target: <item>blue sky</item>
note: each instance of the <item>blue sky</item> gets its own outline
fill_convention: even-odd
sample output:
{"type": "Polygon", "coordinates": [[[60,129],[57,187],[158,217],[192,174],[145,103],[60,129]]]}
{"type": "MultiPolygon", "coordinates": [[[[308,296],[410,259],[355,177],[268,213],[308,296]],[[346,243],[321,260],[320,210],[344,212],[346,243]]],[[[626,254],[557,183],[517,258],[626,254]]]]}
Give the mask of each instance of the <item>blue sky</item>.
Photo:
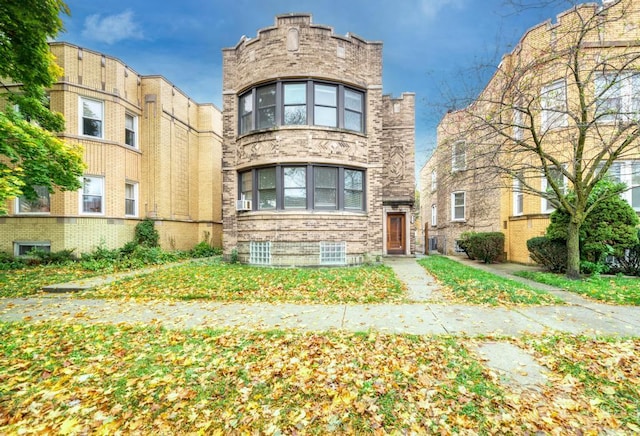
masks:
{"type": "MultiPolygon", "coordinates": [[[[419,170],[435,144],[435,126],[445,112],[443,93],[465,94],[460,73],[464,74],[466,83],[476,74],[469,74],[483,61],[495,66],[502,55],[515,45],[527,29],[569,8],[569,2],[562,0],[523,0],[531,4],[546,5],[515,11],[502,0],[181,0],[108,0],[104,1],[66,0],[72,17],[65,17],[66,32],[59,35],[57,40],[73,43],[120,59],[140,74],[162,75],[198,102],[211,102],[220,108],[222,99],[221,48],[235,46],[243,34],[253,38],[261,27],[273,26],[275,15],[291,12],[307,12],[313,14],[313,22],[333,27],[336,34],[354,33],[366,39],[383,41],[383,85],[385,93],[397,96],[404,92],[416,92],[416,165],[419,170]]],[[[486,72],[478,78],[482,87],[488,79],[486,72]]]]}

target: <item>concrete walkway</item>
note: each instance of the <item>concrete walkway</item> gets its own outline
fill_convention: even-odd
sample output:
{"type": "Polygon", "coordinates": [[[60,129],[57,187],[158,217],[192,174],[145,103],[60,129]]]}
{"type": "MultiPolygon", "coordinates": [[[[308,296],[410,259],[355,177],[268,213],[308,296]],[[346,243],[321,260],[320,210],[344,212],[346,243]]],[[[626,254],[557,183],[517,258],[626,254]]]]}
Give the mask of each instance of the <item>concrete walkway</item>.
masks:
{"type": "MultiPolygon", "coordinates": [[[[30,321],[59,320],[82,323],[138,323],[163,325],[169,328],[192,328],[285,329],[292,328],[308,331],[321,331],[339,329],[354,331],[376,330],[389,333],[483,335],[514,335],[558,331],[580,334],[599,335],[640,336],[640,307],[606,305],[581,298],[571,300],[570,304],[561,306],[517,308],[512,309],[452,304],[448,304],[439,296],[437,284],[413,258],[389,258],[384,261],[407,283],[412,304],[389,305],[316,305],[221,303],[202,301],[175,302],[171,301],[148,301],[140,302],[124,300],[78,299],[66,294],[53,294],[45,296],[0,299],[0,320],[7,321],[25,320],[30,321]]],[[[492,271],[510,276],[509,272],[493,267],[492,271]]],[[[89,283],[94,286],[99,283],[97,279],[89,283]]],[[[479,263],[473,266],[487,268],[479,263]]],[[[104,280],[112,280],[118,277],[110,277],[104,280]]]]}

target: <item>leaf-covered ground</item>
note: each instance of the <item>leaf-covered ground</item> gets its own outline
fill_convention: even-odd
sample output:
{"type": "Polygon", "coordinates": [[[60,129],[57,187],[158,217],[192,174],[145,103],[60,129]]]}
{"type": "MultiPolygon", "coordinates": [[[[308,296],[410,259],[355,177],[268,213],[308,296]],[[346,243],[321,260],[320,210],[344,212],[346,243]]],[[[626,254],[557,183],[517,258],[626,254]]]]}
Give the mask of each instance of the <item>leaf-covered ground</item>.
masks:
{"type": "Polygon", "coordinates": [[[70,264],[68,265],[47,265],[25,268],[16,269],[5,271],[0,271],[0,297],[18,297],[31,295],[40,291],[44,286],[54,284],[67,282],[100,275],[100,272],[87,270],[76,264],[70,264]]]}
{"type": "Polygon", "coordinates": [[[512,342],[531,351],[550,371],[550,382],[538,392],[520,390],[499,385],[497,376],[468,350],[479,339],[347,333],[308,334],[277,331],[257,333],[201,330],[179,331],[148,327],[0,323],[0,432],[6,434],[30,433],[67,434],[188,434],[219,434],[256,432],[264,434],[391,433],[420,433],[565,434],[632,433],[640,430],[638,387],[640,382],[640,340],[601,340],[567,336],[530,337],[512,342]]]}
{"type": "Polygon", "coordinates": [[[433,255],[422,258],[418,261],[429,273],[433,275],[442,286],[441,292],[450,302],[496,306],[500,305],[507,306],[542,305],[562,304],[561,300],[546,291],[535,289],[519,282],[501,277],[460,263],[442,256],[433,255]]]}
{"type": "Polygon", "coordinates": [[[327,303],[358,303],[399,302],[404,301],[404,286],[389,267],[380,265],[348,268],[333,268],[305,269],[301,268],[277,269],[234,264],[204,263],[192,263],[126,279],[80,294],[81,297],[96,298],[107,298],[126,297],[156,299],[205,299],[219,301],[258,302],[327,303]]]}

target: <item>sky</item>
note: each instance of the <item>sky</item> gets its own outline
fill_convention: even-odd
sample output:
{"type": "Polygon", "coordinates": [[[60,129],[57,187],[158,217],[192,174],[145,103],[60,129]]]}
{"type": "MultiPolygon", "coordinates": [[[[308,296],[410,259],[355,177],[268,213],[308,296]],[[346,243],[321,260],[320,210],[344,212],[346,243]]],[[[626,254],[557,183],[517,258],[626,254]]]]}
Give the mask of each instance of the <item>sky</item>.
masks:
{"type": "Polygon", "coordinates": [[[505,0],[180,0],[106,0],[102,1],[66,0],[72,15],[64,18],[65,30],[55,39],[77,45],[117,58],[142,75],[161,75],[199,103],[212,103],[222,110],[222,48],[235,46],[243,35],[255,38],[259,29],[274,25],[276,15],[294,12],[312,13],[312,23],[331,26],[338,35],[355,34],[367,40],[383,41],[383,93],[397,96],[407,91],[416,93],[416,171],[421,168],[435,146],[437,123],[453,104],[450,96],[467,96],[482,88],[490,78],[491,69],[478,69],[480,65],[496,66],[503,55],[513,48],[528,29],[549,19],[555,20],[556,15],[571,6],[566,0],[510,0],[526,3],[528,7],[515,8],[505,0]]]}

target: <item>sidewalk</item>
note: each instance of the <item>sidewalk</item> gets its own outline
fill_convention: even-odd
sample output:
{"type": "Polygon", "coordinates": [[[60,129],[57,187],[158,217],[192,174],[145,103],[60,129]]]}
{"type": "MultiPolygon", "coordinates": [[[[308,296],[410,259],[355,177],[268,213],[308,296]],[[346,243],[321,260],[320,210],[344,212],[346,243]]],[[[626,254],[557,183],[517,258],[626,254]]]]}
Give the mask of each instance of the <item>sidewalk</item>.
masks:
{"type": "MultiPolygon", "coordinates": [[[[399,305],[318,305],[219,303],[206,301],[145,301],[76,299],[65,293],[27,298],[0,299],[0,321],[36,321],[55,320],[79,323],[136,323],[164,325],[168,328],[180,328],[297,329],[308,331],[340,330],[357,331],[375,330],[391,333],[476,335],[515,335],[559,331],[577,334],[630,336],[640,336],[640,307],[606,305],[578,298],[563,306],[517,308],[513,309],[450,304],[438,299],[437,284],[413,258],[389,258],[384,261],[408,284],[410,298],[416,303],[399,305]]],[[[473,264],[522,281],[509,274],[507,266],[498,267],[473,264]]]]}

